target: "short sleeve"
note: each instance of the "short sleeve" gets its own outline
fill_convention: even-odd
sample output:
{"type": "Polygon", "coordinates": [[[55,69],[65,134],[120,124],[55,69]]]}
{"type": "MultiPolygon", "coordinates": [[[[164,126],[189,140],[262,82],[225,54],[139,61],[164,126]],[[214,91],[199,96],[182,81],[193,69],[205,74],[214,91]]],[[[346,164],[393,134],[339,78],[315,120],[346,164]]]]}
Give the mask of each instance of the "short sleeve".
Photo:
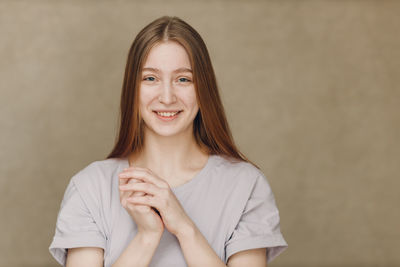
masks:
{"type": "Polygon", "coordinates": [[[51,254],[61,265],[65,266],[66,262],[66,258],[67,248],[84,247],[99,247],[105,249],[106,243],[105,235],[101,232],[92,215],[80,194],[72,178],[65,192],[57,218],[55,234],[52,242],[49,248],[51,254]]]}
{"type": "Polygon", "coordinates": [[[240,251],[259,248],[267,248],[267,261],[270,262],[287,248],[288,246],[280,231],[280,221],[279,212],[276,205],[274,197],[268,182],[263,174],[258,176],[241,216],[239,221],[229,239],[225,244],[226,262],[230,256],[240,251]]]}

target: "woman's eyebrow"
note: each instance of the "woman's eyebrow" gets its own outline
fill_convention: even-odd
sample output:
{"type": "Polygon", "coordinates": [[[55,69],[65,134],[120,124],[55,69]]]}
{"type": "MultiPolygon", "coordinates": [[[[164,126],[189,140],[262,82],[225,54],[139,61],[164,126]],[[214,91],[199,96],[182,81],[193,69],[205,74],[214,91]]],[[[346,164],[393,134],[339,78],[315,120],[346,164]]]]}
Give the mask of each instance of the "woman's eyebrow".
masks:
{"type": "Polygon", "coordinates": [[[192,70],[188,68],[178,68],[180,69],[176,69],[176,70],[172,72],[175,73],[188,72],[192,73],[192,70]]]}
{"type": "MultiPolygon", "coordinates": [[[[186,68],[182,67],[184,68],[179,68],[173,71],[173,73],[177,73],[188,72],[192,73],[192,70],[188,68],[186,68]]],[[[141,70],[143,71],[152,71],[158,73],[159,73],[163,72],[156,68],[146,67],[141,70]]]]}

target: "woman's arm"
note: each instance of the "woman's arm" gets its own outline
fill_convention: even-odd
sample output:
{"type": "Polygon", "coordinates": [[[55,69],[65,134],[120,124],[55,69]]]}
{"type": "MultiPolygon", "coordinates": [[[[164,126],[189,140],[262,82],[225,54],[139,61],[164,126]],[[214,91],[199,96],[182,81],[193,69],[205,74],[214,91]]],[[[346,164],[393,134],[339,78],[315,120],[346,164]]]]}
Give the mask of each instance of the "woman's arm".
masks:
{"type": "Polygon", "coordinates": [[[112,266],[113,267],[147,267],[150,263],[156,249],[160,241],[162,234],[148,235],[138,232],[135,237],[124,251],[117,260],[112,266]]]}
{"type": "Polygon", "coordinates": [[[228,267],[254,266],[255,267],[267,267],[267,263],[266,248],[258,248],[256,249],[251,249],[238,252],[229,257],[227,264],[228,267]]]}
{"type": "Polygon", "coordinates": [[[229,260],[226,266],[211,247],[196,225],[192,225],[177,235],[183,253],[186,261],[189,267],[205,266],[214,267],[238,267],[243,266],[266,267],[267,265],[266,248],[254,249],[248,250],[233,254],[229,259],[229,260]]]}
{"type": "MultiPolygon", "coordinates": [[[[142,267],[140,266],[146,267],[148,266],[160,241],[161,237],[160,235],[144,235],[139,232],[112,266],[113,267],[142,267]]],[[[84,267],[88,266],[95,267],[103,267],[103,262],[104,252],[102,248],[94,247],[80,247],[78,248],[72,248],[67,250],[67,258],[66,267],[84,267]]]]}
{"type": "Polygon", "coordinates": [[[71,248],[67,250],[67,254],[66,265],[68,267],[86,267],[84,266],[102,267],[103,265],[103,253],[104,253],[102,248],[94,247],[80,247],[76,248],[71,248]]]}
{"type": "Polygon", "coordinates": [[[205,266],[214,267],[227,267],[224,263],[218,256],[205,238],[195,224],[189,226],[184,229],[178,234],[176,236],[179,242],[187,264],[190,267],[201,267],[205,266]]]}

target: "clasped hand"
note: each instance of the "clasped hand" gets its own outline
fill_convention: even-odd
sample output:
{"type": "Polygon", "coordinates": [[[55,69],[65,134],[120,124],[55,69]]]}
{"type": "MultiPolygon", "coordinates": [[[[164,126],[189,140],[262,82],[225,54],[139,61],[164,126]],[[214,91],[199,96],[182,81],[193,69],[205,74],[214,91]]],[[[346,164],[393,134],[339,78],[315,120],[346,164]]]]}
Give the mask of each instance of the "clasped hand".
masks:
{"type": "MultiPolygon", "coordinates": [[[[149,168],[130,167],[123,170],[119,175],[119,187],[121,198],[121,202],[126,209],[131,202],[135,206],[136,204],[147,206],[146,212],[151,212],[158,216],[151,208],[152,207],[158,210],[162,223],[168,231],[177,236],[182,231],[184,231],[187,226],[191,225],[191,220],[172,191],[168,183],[163,179],[154,174],[149,168]],[[123,198],[122,195],[128,193],[131,192],[128,197],[123,198]],[[143,192],[140,194],[134,193],[136,192],[143,192]],[[132,179],[135,181],[132,183],[132,179]]],[[[149,219],[143,220],[136,215],[138,221],[135,222],[138,224],[151,224],[149,219]]],[[[138,225],[139,227],[146,228],[146,225],[138,225]]],[[[163,230],[162,224],[159,230],[162,232],[163,230]]]]}

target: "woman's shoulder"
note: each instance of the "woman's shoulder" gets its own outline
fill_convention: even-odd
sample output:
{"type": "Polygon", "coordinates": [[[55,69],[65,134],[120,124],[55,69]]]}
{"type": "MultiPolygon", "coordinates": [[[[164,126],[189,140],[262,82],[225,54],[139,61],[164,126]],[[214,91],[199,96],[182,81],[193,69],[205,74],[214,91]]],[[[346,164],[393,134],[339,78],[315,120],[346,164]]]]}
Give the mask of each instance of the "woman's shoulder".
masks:
{"type": "Polygon", "coordinates": [[[216,164],[213,175],[213,180],[218,188],[223,188],[222,192],[226,192],[232,198],[236,199],[237,204],[239,199],[244,203],[248,200],[249,196],[255,192],[254,190],[260,191],[268,194],[271,190],[269,183],[262,170],[261,170],[251,163],[246,161],[231,158],[223,156],[218,156],[216,159],[217,164],[216,164]]]}
{"type": "Polygon", "coordinates": [[[96,184],[109,185],[112,178],[116,175],[118,175],[118,171],[122,168],[125,162],[127,162],[125,158],[108,158],[110,159],[98,160],[94,161],[88,164],[83,168],[76,173],[71,179],[76,185],[87,186],[95,186],[96,184]]]}
{"type": "Polygon", "coordinates": [[[248,181],[251,180],[255,181],[259,177],[265,175],[261,170],[251,163],[246,161],[223,155],[216,155],[216,166],[215,166],[218,171],[222,173],[226,176],[230,177],[230,179],[236,179],[248,181]]]}

